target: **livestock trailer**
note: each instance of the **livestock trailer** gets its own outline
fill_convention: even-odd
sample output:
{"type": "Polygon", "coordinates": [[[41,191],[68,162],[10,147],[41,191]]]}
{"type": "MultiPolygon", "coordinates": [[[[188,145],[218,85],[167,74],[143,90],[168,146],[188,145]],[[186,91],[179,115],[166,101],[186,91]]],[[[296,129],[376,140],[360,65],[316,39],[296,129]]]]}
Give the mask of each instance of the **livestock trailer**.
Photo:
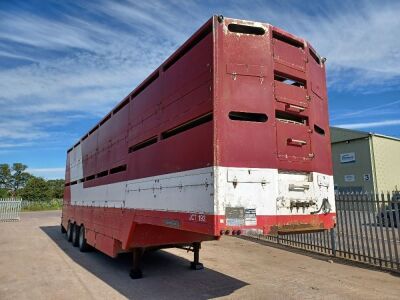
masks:
{"type": "Polygon", "coordinates": [[[84,251],[91,246],[114,258],[121,252],[133,252],[132,278],[141,277],[140,258],[144,250],[150,248],[183,247],[194,251],[194,260],[190,265],[195,269],[200,269],[199,252],[201,242],[218,239],[223,235],[237,235],[249,233],[276,234],[325,230],[335,226],[335,213],[324,59],[318,55],[308,42],[269,24],[213,16],[187,41],[73,146],[67,152],[64,200],[62,215],[62,230],[73,244],[84,251]]]}

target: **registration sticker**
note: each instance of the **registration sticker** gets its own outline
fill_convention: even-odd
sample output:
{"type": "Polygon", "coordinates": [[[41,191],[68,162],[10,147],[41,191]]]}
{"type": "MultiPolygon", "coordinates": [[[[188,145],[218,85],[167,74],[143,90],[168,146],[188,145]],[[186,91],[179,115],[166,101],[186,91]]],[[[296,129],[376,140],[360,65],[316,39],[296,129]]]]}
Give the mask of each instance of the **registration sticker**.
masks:
{"type": "Polygon", "coordinates": [[[252,226],[257,225],[256,210],[255,208],[249,208],[245,209],[245,225],[248,226],[252,226]]]}

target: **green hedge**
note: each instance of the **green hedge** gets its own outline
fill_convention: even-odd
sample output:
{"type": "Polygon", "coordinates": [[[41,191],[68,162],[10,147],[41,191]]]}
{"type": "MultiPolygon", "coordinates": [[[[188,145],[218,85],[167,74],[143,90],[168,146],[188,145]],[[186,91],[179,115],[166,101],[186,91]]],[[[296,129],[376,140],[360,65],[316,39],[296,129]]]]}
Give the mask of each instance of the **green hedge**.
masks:
{"type": "Polygon", "coordinates": [[[22,211],[32,211],[53,210],[58,210],[62,208],[63,200],[61,199],[51,199],[53,200],[45,201],[27,201],[23,200],[22,203],[22,211]]]}

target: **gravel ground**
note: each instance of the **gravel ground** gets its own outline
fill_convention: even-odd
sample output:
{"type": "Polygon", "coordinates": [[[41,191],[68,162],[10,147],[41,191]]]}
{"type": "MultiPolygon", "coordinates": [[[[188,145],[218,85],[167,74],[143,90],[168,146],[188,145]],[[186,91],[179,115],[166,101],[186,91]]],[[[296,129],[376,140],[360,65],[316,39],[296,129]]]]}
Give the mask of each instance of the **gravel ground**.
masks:
{"type": "Polygon", "coordinates": [[[206,269],[192,272],[188,267],[193,254],[179,249],[172,249],[147,253],[144,259],[144,278],[139,280],[131,280],[128,275],[132,256],[125,254],[113,259],[97,251],[81,253],[68,242],[59,230],[60,211],[44,212],[22,213],[20,222],[0,223],[0,299],[192,299],[205,299],[221,297],[232,299],[357,299],[399,299],[400,291],[400,277],[387,273],[339,263],[330,263],[326,257],[314,255],[304,255],[237,238],[225,237],[220,241],[203,243],[200,257],[206,269]]]}

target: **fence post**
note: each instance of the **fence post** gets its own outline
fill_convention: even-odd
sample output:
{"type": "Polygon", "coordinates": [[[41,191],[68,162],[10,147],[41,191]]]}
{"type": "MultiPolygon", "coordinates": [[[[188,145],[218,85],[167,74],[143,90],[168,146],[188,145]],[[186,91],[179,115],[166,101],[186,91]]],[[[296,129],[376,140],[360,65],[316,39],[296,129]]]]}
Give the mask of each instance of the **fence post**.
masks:
{"type": "Polygon", "coordinates": [[[330,229],[331,245],[332,251],[332,255],[335,256],[336,256],[336,239],[335,228],[331,228],[333,229],[330,229]]]}

